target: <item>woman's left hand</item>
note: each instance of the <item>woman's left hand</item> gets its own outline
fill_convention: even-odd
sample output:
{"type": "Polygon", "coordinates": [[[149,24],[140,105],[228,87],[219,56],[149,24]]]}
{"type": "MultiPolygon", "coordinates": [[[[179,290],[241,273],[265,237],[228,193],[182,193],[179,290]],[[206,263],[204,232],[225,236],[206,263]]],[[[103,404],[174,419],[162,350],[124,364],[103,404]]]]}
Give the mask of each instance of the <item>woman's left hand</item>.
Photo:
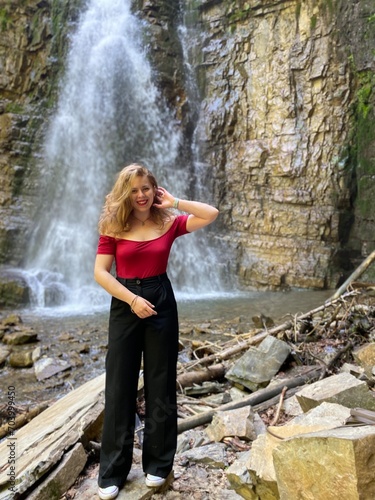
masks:
{"type": "Polygon", "coordinates": [[[169,193],[165,188],[161,187],[160,186],[157,190],[153,206],[154,206],[158,208],[169,208],[173,207],[174,201],[175,200],[174,196],[169,193]]]}

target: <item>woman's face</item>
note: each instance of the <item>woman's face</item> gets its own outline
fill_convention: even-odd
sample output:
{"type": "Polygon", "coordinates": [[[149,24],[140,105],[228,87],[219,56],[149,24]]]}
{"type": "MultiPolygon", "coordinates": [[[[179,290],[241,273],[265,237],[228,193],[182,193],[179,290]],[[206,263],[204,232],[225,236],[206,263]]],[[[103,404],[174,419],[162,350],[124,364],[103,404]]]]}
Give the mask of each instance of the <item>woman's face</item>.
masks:
{"type": "Polygon", "coordinates": [[[144,212],[149,210],[154,202],[155,188],[151,184],[147,176],[136,176],[131,183],[131,192],[130,197],[132,206],[135,211],[140,211],[144,212]]]}

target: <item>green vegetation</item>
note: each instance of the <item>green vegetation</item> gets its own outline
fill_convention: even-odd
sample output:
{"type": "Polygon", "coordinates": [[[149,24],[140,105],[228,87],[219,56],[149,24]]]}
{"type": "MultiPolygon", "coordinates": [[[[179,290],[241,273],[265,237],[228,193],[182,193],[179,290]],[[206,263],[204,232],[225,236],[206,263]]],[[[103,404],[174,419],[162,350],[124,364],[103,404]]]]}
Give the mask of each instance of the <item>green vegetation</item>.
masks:
{"type": "Polygon", "coordinates": [[[226,16],[228,20],[228,24],[230,25],[230,30],[233,34],[236,28],[236,23],[241,22],[245,20],[249,17],[251,10],[251,6],[247,1],[241,0],[232,0],[229,5],[226,12],[226,16]]]}
{"type": "Polygon", "coordinates": [[[4,8],[0,9],[0,32],[5,31],[11,24],[11,22],[8,10],[7,8],[4,8]]]}
{"type": "Polygon", "coordinates": [[[20,104],[16,102],[10,102],[12,103],[8,103],[5,107],[5,112],[7,113],[18,114],[22,114],[23,112],[23,106],[20,104]]]}
{"type": "Polygon", "coordinates": [[[315,28],[317,23],[317,16],[315,15],[314,14],[311,18],[310,23],[310,28],[312,32],[315,28]]]}
{"type": "Polygon", "coordinates": [[[372,107],[371,100],[371,95],[374,90],[375,86],[375,74],[369,71],[361,75],[359,75],[360,87],[357,93],[357,111],[359,119],[366,120],[369,112],[372,107]]]}
{"type": "Polygon", "coordinates": [[[350,152],[350,162],[356,170],[357,184],[357,190],[356,204],[360,216],[364,219],[370,220],[375,212],[375,191],[372,180],[375,174],[375,73],[369,70],[357,73],[358,83],[354,111],[354,119],[355,125],[351,142],[352,144],[350,152]]]}

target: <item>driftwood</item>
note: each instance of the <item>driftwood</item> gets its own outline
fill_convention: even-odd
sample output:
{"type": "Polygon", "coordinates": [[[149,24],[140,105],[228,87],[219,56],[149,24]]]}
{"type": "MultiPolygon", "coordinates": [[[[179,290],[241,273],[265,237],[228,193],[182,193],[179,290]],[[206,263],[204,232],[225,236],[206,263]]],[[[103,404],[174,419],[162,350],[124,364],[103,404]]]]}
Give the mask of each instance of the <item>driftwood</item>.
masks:
{"type": "Polygon", "coordinates": [[[216,380],[221,378],[225,375],[226,367],[222,364],[217,364],[209,367],[205,370],[200,370],[183,373],[178,376],[177,381],[177,387],[180,388],[188,387],[206,381],[212,380],[216,380]]]}
{"type": "MultiPolygon", "coordinates": [[[[293,327],[297,321],[301,321],[336,304],[341,298],[330,300],[324,304],[308,312],[298,316],[282,324],[272,328],[264,330],[250,338],[224,350],[221,352],[210,355],[198,360],[195,360],[184,364],[184,369],[189,369],[199,365],[207,365],[211,363],[228,359],[240,353],[251,346],[259,343],[269,335],[274,335],[293,327]]],[[[349,292],[344,296],[350,296],[357,292],[349,292]]]]}
{"type": "Polygon", "coordinates": [[[353,281],[363,274],[364,271],[374,262],[375,258],[375,249],[356,269],[349,277],[337,290],[334,294],[331,299],[333,300],[338,298],[342,294],[353,281]]]}
{"type": "Polygon", "coordinates": [[[253,406],[261,403],[280,394],[283,391],[284,387],[292,388],[303,385],[319,376],[321,369],[314,367],[304,374],[289,380],[285,380],[281,383],[270,388],[261,389],[250,395],[238,401],[231,402],[220,406],[215,409],[203,412],[195,416],[185,418],[178,423],[178,432],[181,433],[185,431],[201,425],[207,424],[211,421],[213,416],[216,411],[225,411],[240,408],[249,405],[253,406]]]}

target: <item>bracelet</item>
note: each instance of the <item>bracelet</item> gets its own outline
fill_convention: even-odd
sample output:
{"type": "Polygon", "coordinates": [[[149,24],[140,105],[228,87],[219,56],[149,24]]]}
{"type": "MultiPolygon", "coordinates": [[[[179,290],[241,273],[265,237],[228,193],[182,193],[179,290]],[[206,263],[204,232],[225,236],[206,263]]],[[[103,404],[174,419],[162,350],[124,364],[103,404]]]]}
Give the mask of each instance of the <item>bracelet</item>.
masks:
{"type": "Polygon", "coordinates": [[[131,303],[130,308],[132,313],[135,313],[134,309],[133,311],[133,306],[134,306],[138,298],[138,295],[136,295],[133,299],[131,303]]]}
{"type": "Polygon", "coordinates": [[[178,205],[180,200],[177,198],[174,199],[173,208],[178,209],[178,205]]]}

